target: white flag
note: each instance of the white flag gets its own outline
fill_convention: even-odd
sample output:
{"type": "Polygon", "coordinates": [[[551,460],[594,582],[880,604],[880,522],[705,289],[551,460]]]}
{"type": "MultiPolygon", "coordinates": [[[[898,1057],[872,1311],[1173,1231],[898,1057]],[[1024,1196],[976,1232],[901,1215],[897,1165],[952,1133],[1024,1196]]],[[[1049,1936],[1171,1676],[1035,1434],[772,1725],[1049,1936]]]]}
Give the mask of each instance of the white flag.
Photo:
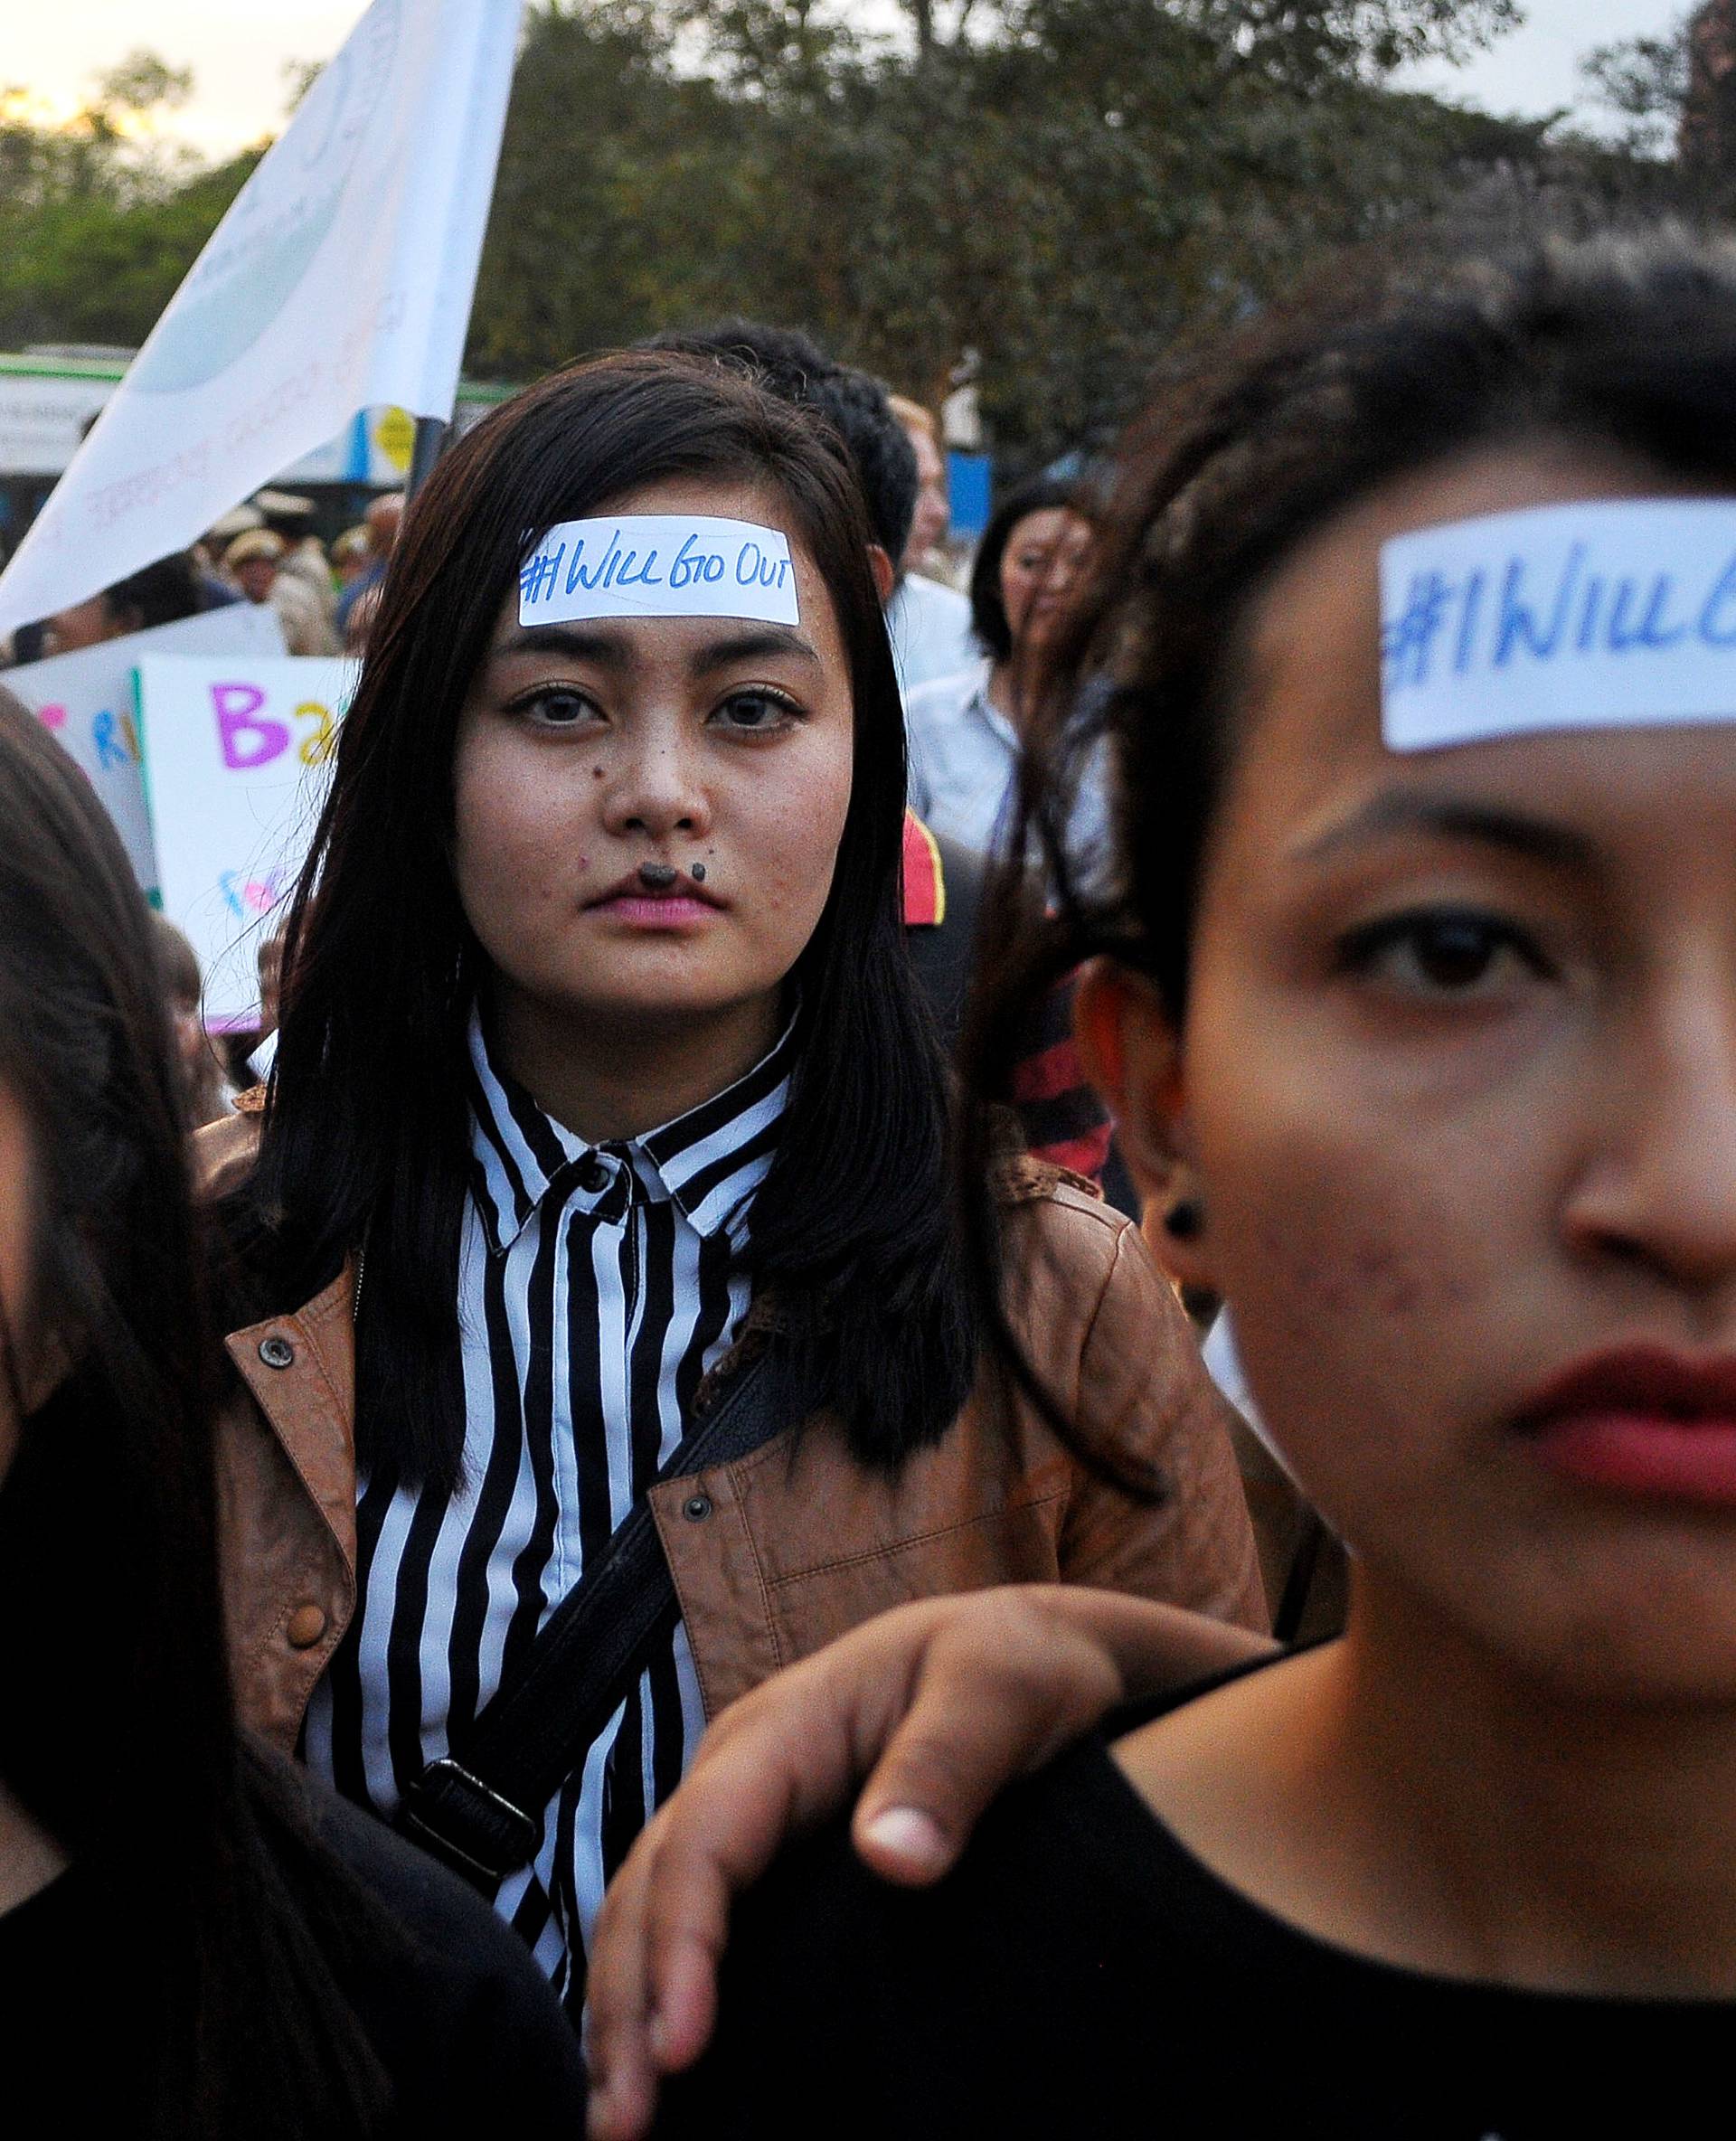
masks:
{"type": "Polygon", "coordinates": [[[56,612],[193,541],[241,498],[336,433],[363,407],[395,404],[420,415],[449,420],[510,90],[522,0],[375,0],[237,198],[156,326],[0,580],[0,633],[56,612]]]}

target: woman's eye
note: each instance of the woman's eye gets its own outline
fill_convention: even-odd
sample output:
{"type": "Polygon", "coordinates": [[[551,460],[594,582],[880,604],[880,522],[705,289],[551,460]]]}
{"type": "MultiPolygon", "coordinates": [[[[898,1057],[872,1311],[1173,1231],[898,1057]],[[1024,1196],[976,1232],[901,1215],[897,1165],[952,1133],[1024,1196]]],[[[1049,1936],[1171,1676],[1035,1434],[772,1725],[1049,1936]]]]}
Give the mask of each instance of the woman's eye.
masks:
{"type": "Polygon", "coordinates": [[[519,703],[517,711],[536,725],[555,728],[573,726],[591,718],[596,711],[593,702],[583,693],[571,688],[550,688],[539,692],[519,703]]]}
{"type": "Polygon", "coordinates": [[[1531,938],[1511,924],[1477,913],[1444,911],[1392,917],[1352,932],[1343,942],[1340,957],[1344,967],[1410,995],[1466,1000],[1493,995],[1521,979],[1546,975],[1549,966],[1531,938]]]}
{"type": "Polygon", "coordinates": [[[787,726],[796,718],[797,710],[791,703],[774,693],[760,691],[748,691],[732,693],[715,709],[712,719],[726,728],[753,733],[768,732],[787,726]]]}

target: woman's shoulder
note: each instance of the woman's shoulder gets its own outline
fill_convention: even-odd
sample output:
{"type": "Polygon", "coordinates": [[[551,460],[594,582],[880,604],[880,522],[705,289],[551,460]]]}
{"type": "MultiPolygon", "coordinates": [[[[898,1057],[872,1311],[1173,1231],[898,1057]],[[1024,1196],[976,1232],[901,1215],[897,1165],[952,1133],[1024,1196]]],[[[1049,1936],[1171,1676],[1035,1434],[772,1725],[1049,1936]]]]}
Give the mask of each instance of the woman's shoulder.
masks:
{"type": "Polygon", "coordinates": [[[1153,1461],[1152,1435],[1203,1434],[1214,1443],[1226,1435],[1227,1406],[1203,1364],[1197,1335],[1174,1288],[1155,1262],[1135,1222],[1105,1203],[1095,1185],[1061,1169],[1027,1158],[1000,1164],[995,1187],[1003,1232],[1008,1315],[1034,1369],[1070,1412],[1080,1435],[1112,1466],[1128,1465],[1141,1477],[1153,1461]]]}
{"type": "Polygon", "coordinates": [[[1075,1749],[1006,1792],[985,1817],[954,1872],[932,1890],[895,1890],[867,1874],[839,1824],[792,1850],[740,1910],[722,1971],[719,2032],[710,2053],[671,2093],[660,2133],[773,2141],[797,2135],[994,2133],[1002,2141],[1079,2134],[1107,2141],[1161,2131],[1175,2141],[1281,2133],[1344,2141],[1464,2141],[1520,2132],[1554,2141],[1631,2130],[1608,2122],[1626,2074],[1711,2084],[1722,2070],[1731,2005],[1587,1999],[1430,1977],[1357,1957],[1278,1919],[1213,1873],[1146,1806],[1099,1739],[1075,1749]]]}
{"type": "MultiPolygon", "coordinates": [[[[1080,2120],[1053,2124],[1055,2082],[1077,2063],[1086,2030],[1101,2055],[1103,2004],[1137,1996],[1137,1955],[1127,1940],[1126,1863],[1144,1850],[1154,1827],[1099,1745],[1090,1744],[1008,1791],[989,1812],[956,1872],[934,1890],[905,1891],[873,1879],[854,1857],[844,1824],[833,1825],[792,1848],[740,1908],[722,1967],[719,2031],[707,2057],[668,2091],[659,2133],[771,2138],[797,2134],[1109,2132],[1081,2103],[1080,2120]]],[[[1086,2064],[1088,2094],[1114,2080],[1100,2056],[1086,2064]]]]}
{"type": "Polygon", "coordinates": [[[192,1142],[194,1188],[201,1197],[211,1202],[225,1196],[243,1181],[257,1159],[263,1125],[263,1089],[255,1089],[238,1097],[235,1112],[195,1130],[192,1142]]]}

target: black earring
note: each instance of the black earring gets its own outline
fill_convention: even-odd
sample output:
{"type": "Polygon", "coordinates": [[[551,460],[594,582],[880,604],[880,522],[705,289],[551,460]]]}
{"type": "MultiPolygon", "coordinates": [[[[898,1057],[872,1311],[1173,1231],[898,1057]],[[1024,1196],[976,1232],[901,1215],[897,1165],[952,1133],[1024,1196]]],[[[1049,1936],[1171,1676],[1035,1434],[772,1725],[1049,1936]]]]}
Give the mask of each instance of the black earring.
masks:
{"type": "Polygon", "coordinates": [[[1178,1240],[1190,1240],[1199,1237],[1204,1226],[1204,1212],[1203,1205],[1198,1200],[1184,1198],[1174,1204],[1164,1213],[1163,1224],[1166,1232],[1178,1240]]]}

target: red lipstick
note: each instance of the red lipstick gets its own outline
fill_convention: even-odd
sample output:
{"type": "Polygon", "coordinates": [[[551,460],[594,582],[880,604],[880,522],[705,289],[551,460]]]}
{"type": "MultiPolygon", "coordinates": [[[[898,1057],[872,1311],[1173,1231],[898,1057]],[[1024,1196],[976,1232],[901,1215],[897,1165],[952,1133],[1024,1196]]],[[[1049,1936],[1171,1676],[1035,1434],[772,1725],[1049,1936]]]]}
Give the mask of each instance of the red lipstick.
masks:
{"type": "Polygon", "coordinates": [[[1621,1495],[1681,1500],[1708,1506],[1736,1507],[1736,1354],[1689,1356],[1656,1345],[1632,1345],[1593,1355],[1552,1378],[1520,1411],[1517,1425],[1542,1463],[1565,1478],[1621,1495]]]}

